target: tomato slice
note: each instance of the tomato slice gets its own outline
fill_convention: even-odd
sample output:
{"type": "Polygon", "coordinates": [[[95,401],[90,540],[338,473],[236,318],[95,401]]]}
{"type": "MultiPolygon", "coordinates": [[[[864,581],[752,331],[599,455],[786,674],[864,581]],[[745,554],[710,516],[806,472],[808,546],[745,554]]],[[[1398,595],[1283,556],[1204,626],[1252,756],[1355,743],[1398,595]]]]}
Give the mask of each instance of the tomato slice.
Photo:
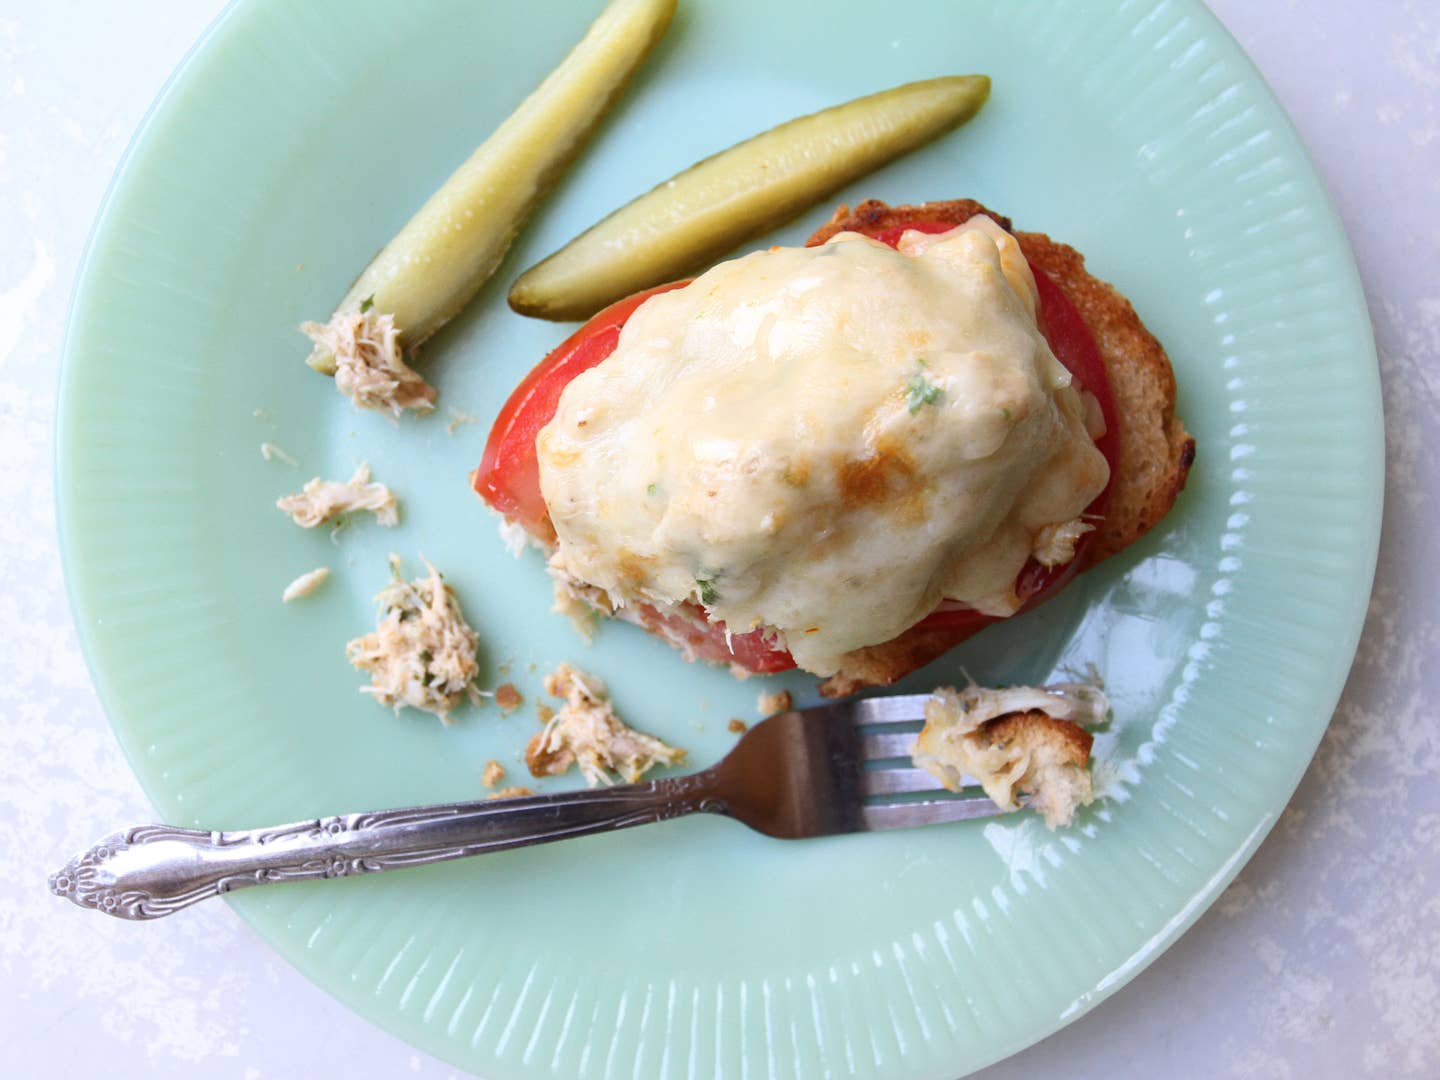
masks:
{"type": "Polygon", "coordinates": [[[741,634],[732,634],[727,640],[724,623],[709,621],[704,609],[692,603],[680,605],[681,613],[666,614],[648,605],[640,605],[637,611],[638,620],[644,628],[670,641],[685,645],[699,658],[716,663],[735,664],[752,673],[764,674],[793,669],[795,665],[789,653],[769,644],[763,631],[756,630],[741,634]]]}
{"type": "Polygon", "coordinates": [[[542,428],[554,417],[563,388],[579,374],[599,364],[615,350],[622,326],[639,306],[651,296],[681,287],[689,282],[680,281],[637,293],[605,308],[549,354],[519,383],[501,410],[490,433],[479,467],[471,474],[472,487],[486,503],[542,541],[552,544],[556,538],[541,491],[535,439],[542,428]]]}
{"type": "MultiPolygon", "coordinates": [[[[512,392],[491,430],[479,467],[471,475],[472,486],[485,502],[543,542],[552,543],[557,539],[540,488],[536,436],[553,417],[565,386],[579,374],[599,364],[614,351],[623,325],[647,298],[689,284],[682,280],[635,294],[604,309],[544,358],[512,392]]],[[[727,637],[724,623],[710,623],[703,608],[684,603],[681,613],[666,614],[649,605],[639,605],[635,613],[642,626],[659,636],[686,646],[699,658],[717,663],[734,663],[753,673],[773,673],[795,667],[787,651],[773,648],[760,630],[727,637]]]]}
{"type": "MultiPolygon", "coordinates": [[[[535,438],[553,417],[565,386],[578,374],[599,364],[615,350],[623,323],[651,296],[689,284],[683,280],[638,293],[601,311],[541,361],[511,394],[493,426],[480,464],[470,478],[474,489],[485,502],[543,542],[554,543],[555,535],[540,488],[535,438]]],[[[1096,396],[1107,431],[1096,443],[1114,470],[1117,443],[1118,415],[1101,354],[1081,316],[1057,284],[1043,271],[1031,264],[1037,287],[1040,327],[1057,358],[1070,371],[1078,386],[1096,396]]],[[[703,608],[688,603],[669,614],[643,604],[635,610],[637,621],[649,631],[686,646],[705,661],[735,664],[754,673],[773,673],[795,667],[789,652],[770,646],[761,630],[727,637],[725,624],[709,621],[703,608]]],[[[1087,563],[1093,532],[1080,539],[1075,560],[1061,567],[1045,568],[1031,559],[1016,582],[1026,611],[1054,593],[1087,563]]],[[[922,629],[950,631],[949,648],[999,619],[947,600],[917,625],[922,629]]],[[[894,248],[905,231],[944,232],[955,226],[940,221],[925,221],[869,234],[894,248]]],[[[1109,486],[1087,509],[1102,514],[1109,486]]]]}

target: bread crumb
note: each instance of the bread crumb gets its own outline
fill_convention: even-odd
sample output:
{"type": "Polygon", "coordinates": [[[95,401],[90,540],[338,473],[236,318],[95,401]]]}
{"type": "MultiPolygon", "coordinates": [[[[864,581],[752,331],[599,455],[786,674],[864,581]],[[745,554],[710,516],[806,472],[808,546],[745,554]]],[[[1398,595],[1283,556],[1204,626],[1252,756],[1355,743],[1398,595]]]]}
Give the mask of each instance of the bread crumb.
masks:
{"type": "Polygon", "coordinates": [[[840,672],[831,676],[822,682],[819,687],[819,692],[822,697],[833,699],[851,696],[868,685],[864,680],[840,672]]]}
{"type": "Polygon", "coordinates": [[[372,481],[368,463],[362,463],[347,482],[327,481],[317,477],[306,483],[300,492],[277,500],[276,506],[291,517],[296,524],[304,528],[313,528],[341,515],[360,510],[369,510],[380,525],[392,527],[398,524],[398,499],[386,485],[372,481]]]}
{"type": "Polygon", "coordinates": [[[789,690],[783,689],[775,692],[761,692],[757,700],[757,710],[761,716],[768,717],[793,710],[793,696],[789,690]]]}
{"type": "Polygon", "coordinates": [[[1049,829],[1071,824],[1079,807],[1094,801],[1094,789],[1088,766],[1092,737],[1081,725],[1101,722],[1108,711],[1108,700],[1098,688],[1082,684],[1064,684],[1050,688],[1017,687],[995,690],[972,686],[961,689],[939,687],[925,705],[926,724],[917,738],[913,758],[916,765],[929,771],[949,790],[959,791],[972,776],[1001,810],[1019,810],[1018,795],[1028,796],[1027,804],[1041,813],[1049,829]]]}
{"type": "Polygon", "coordinates": [[[492,800],[532,796],[536,793],[527,787],[519,786],[511,786],[490,793],[485,796],[485,800],[492,800]]]}
{"type": "Polygon", "coordinates": [[[282,594],[282,602],[287,603],[313,594],[328,578],[330,574],[329,568],[322,566],[296,577],[284,590],[282,594]]]}
{"type": "Polygon", "coordinates": [[[545,691],[565,702],[527,746],[525,760],[533,776],[564,774],[575,763],[590,787],[613,783],[612,772],[631,784],[639,781],[645,772],[657,765],[675,765],[683,761],[687,752],[626,726],[616,714],[602,681],[564,662],[545,678],[545,691]]]}
{"type": "Polygon", "coordinates": [[[541,702],[536,704],[535,710],[538,719],[541,724],[546,724],[554,717],[554,709],[545,703],[541,702]]]}
{"type": "Polygon", "coordinates": [[[371,674],[372,684],[360,689],[397,712],[405,706],[428,712],[449,723],[449,712],[465,700],[479,701],[473,682],[478,670],[478,636],[465,620],[453,592],[436,568],[427,562],[428,576],[408,582],[402,579],[400,556],[390,555],[392,581],[376,595],[379,617],[376,631],[347,643],[346,654],[353,666],[371,674]]]}
{"type": "Polygon", "coordinates": [[[735,735],[744,734],[748,729],[748,725],[742,720],[738,718],[731,718],[727,725],[727,730],[735,735]]]}
{"type": "Polygon", "coordinates": [[[278,446],[268,441],[260,443],[260,452],[263,459],[268,462],[278,460],[292,467],[299,467],[299,461],[278,446]]]}
{"type": "Polygon", "coordinates": [[[547,564],[547,570],[553,581],[553,604],[551,610],[568,618],[579,636],[588,644],[594,639],[599,618],[612,616],[617,609],[610,603],[608,593],[600,588],[580,581],[558,566],[553,556],[547,564]]]}
{"type": "Polygon", "coordinates": [[[486,764],[483,771],[481,781],[486,788],[493,788],[506,777],[506,769],[497,761],[491,758],[486,764]]]}
{"type": "Polygon", "coordinates": [[[524,698],[514,684],[506,682],[497,687],[494,693],[495,702],[503,714],[508,714],[516,710],[523,704],[524,698]]]}

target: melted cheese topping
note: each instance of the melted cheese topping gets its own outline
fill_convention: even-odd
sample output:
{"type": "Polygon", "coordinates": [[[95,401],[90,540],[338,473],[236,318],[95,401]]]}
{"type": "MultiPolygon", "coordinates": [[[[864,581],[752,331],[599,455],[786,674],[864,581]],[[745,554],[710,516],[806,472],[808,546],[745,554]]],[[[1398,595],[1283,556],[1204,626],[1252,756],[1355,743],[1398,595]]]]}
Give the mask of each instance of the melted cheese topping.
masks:
{"type": "Polygon", "coordinates": [[[890,640],[950,598],[995,615],[1016,611],[1015,578],[1034,551],[1053,555],[1055,527],[1075,520],[1106,483],[1108,467],[1085,429],[1085,406],[1037,327],[1035,282],[1015,240],[986,217],[936,236],[907,232],[897,250],[850,232],[816,248],[776,248],[720,264],[684,288],[647,299],[625,325],[613,355],[566,386],[555,417],[537,437],[542,491],[559,538],[552,569],[607,593],[610,605],[699,603],[737,632],[768,627],[804,669],[830,675],[850,650],[890,640]]]}

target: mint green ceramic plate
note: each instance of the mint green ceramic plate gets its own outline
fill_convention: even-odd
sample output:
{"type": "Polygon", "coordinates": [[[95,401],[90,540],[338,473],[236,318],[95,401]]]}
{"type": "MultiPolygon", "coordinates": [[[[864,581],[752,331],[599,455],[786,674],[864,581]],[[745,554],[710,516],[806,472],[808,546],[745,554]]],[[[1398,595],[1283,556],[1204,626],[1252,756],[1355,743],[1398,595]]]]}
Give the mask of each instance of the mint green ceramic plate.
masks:
{"type": "MultiPolygon", "coordinates": [[[[476,797],[487,758],[513,765],[535,718],[477,710],[447,729],[416,715],[393,716],[362,697],[341,645],[369,625],[388,550],[429,557],[449,574],[485,644],[485,683],[512,677],[533,702],[544,670],[568,658],[608,678],[624,716],[713,762],[733,741],[725,721],[752,717],[758,684],[692,665],[629,627],[608,627],[589,649],[553,614],[539,559],[511,560],[466,482],[494,413],[512,385],[566,330],[511,315],[502,298],[513,273],[659,178],[779,120],[909,79],[976,70],[994,76],[993,100],[971,126],[843,193],[899,202],[970,195],[1075,245],[1127,294],[1171,352],[1200,459],[1175,513],[1148,539],[1037,612],[989,633],[908,682],[913,691],[972,672],[997,681],[1036,680],[1092,662],[1109,678],[1116,720],[1096,745],[1106,797],[1074,828],[1051,835],[1029,817],[799,844],[766,841],[725,820],[696,820],[411,872],[241,893],[234,907],[296,966],[361,1013],[427,1050],[488,1077],[802,1076],[953,1077],[1022,1047],[1090,1008],[1158,955],[1205,908],[1259,843],[1296,785],[1333,708],[1357,641],[1377,548],[1382,458],[1376,365],[1360,289],[1344,237],[1289,123],[1241,52],[1198,2],[947,3],[793,5],[690,0],[634,93],[529,229],[492,287],[426,353],[443,402],[478,417],[472,426],[358,415],[302,363],[301,319],[324,316],[371,254],[577,38],[600,4],[248,0],[231,7],[177,72],[136,137],[104,206],[80,277],[63,375],[58,460],[64,548],[77,622],[116,731],[160,814],[179,825],[251,827],[330,812],[476,797]],[[271,505],[312,475],[343,476],[363,459],[404,498],[402,528],[302,533],[271,505]],[[314,599],[282,608],[278,595],[292,576],[324,563],[336,573],[314,599]],[[262,440],[294,454],[301,467],[261,460],[262,440]]],[[[824,206],[774,237],[793,243],[830,213],[824,206]]]]}

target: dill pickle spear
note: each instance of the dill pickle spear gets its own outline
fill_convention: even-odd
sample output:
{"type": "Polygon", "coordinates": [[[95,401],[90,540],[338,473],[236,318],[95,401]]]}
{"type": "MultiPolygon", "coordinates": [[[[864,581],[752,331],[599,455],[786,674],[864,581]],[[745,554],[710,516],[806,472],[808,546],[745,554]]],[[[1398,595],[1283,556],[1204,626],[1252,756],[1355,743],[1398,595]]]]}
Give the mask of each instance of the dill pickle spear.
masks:
{"type": "Polygon", "coordinates": [[[621,208],[524,273],[511,285],[509,305],[520,314],[555,320],[580,320],[628,294],[688,275],[742,243],[784,223],[845,184],[961,125],[976,113],[988,97],[991,81],[983,75],[945,77],[907,84],[789,121],[698,163],[621,208]]]}
{"type": "MultiPolygon", "coordinates": [[[[344,314],[372,313],[375,318],[391,315],[400,345],[407,351],[415,348],[461,310],[495,271],[525,220],[579,150],[671,22],[677,0],[612,0],[568,55],[420,209],[362,273],[338,306],[332,325],[344,314]]],[[[307,361],[311,367],[330,375],[337,371],[334,350],[319,340],[307,361]]]]}

